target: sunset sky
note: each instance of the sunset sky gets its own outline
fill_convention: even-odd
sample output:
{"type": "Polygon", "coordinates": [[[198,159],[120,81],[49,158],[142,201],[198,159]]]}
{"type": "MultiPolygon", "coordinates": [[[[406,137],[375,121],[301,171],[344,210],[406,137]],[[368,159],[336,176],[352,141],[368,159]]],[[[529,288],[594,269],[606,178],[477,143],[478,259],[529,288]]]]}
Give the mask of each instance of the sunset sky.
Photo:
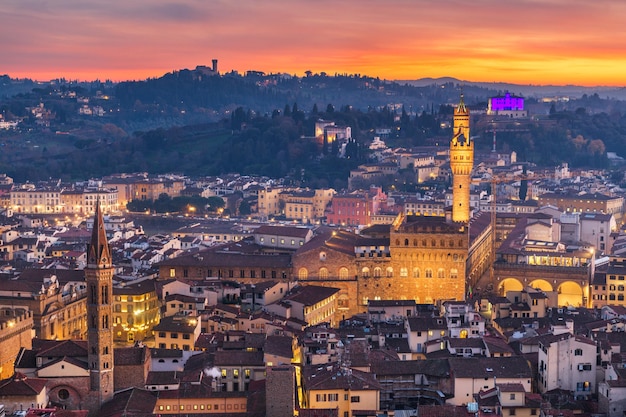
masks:
{"type": "Polygon", "coordinates": [[[626,1],[620,0],[449,0],[119,0],[0,0],[0,74],[44,80],[61,77],[83,80],[110,79],[115,81],[156,77],[175,70],[211,64],[211,59],[218,58],[220,72],[253,70],[303,75],[305,71],[358,74],[401,80],[448,76],[470,81],[509,82],[524,84],[562,84],[626,86],[626,1]]]}

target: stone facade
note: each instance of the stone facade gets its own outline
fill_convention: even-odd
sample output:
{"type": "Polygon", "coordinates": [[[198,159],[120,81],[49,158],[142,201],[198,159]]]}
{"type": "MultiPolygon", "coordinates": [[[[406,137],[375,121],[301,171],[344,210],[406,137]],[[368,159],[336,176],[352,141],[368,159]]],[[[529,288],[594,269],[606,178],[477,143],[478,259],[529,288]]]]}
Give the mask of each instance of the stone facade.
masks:
{"type": "Polygon", "coordinates": [[[0,321],[0,380],[6,379],[14,375],[14,363],[21,348],[28,349],[32,349],[33,323],[32,313],[23,311],[13,316],[13,310],[0,310],[2,314],[0,321]]]}

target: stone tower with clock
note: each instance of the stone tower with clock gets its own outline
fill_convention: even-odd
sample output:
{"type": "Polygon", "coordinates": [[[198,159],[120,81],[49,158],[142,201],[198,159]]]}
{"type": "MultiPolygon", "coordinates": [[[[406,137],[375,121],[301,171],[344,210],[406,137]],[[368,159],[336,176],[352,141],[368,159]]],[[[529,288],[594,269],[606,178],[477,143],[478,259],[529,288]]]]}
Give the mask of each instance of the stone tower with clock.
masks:
{"type": "Polygon", "coordinates": [[[98,410],[102,404],[113,398],[114,388],[113,367],[114,363],[113,344],[112,301],[112,290],[113,266],[111,260],[111,254],[105,231],[104,218],[98,201],[96,205],[94,223],[90,242],[87,248],[87,265],[84,269],[88,295],[87,305],[88,339],[88,361],[90,380],[89,411],[98,410]]]}
{"type": "Polygon", "coordinates": [[[452,221],[466,223],[470,221],[470,183],[474,160],[474,145],[470,138],[470,114],[461,95],[461,99],[459,105],[454,109],[453,126],[453,135],[450,144],[450,166],[453,176],[453,194],[452,221]]]}

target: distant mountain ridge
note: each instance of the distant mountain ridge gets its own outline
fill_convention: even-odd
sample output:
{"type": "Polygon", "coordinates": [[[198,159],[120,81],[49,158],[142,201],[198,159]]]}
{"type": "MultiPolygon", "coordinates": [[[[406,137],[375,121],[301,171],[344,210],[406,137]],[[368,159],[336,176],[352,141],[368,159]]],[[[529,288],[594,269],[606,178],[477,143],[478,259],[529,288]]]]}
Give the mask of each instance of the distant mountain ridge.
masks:
{"type": "Polygon", "coordinates": [[[567,96],[571,98],[580,98],[585,94],[590,95],[597,94],[603,98],[607,97],[622,100],[626,100],[626,87],[617,87],[597,86],[589,87],[574,85],[529,85],[500,82],[477,82],[465,80],[461,80],[453,77],[445,77],[435,78],[428,77],[415,80],[395,80],[401,84],[406,84],[418,87],[423,87],[435,84],[442,84],[449,83],[470,85],[500,91],[508,91],[514,94],[521,94],[522,96],[540,98],[554,96],[567,96]]]}

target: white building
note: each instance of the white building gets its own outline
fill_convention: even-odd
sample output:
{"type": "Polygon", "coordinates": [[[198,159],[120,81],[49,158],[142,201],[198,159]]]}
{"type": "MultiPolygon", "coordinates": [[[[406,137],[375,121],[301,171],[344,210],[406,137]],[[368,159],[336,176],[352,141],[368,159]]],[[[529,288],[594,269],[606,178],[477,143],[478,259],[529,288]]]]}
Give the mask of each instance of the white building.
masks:
{"type": "Polygon", "coordinates": [[[540,337],[539,341],[538,364],[538,389],[542,393],[557,389],[569,391],[577,398],[588,398],[596,391],[596,345],[592,340],[579,336],[575,336],[571,333],[563,333],[561,334],[552,334],[540,337]]]}

